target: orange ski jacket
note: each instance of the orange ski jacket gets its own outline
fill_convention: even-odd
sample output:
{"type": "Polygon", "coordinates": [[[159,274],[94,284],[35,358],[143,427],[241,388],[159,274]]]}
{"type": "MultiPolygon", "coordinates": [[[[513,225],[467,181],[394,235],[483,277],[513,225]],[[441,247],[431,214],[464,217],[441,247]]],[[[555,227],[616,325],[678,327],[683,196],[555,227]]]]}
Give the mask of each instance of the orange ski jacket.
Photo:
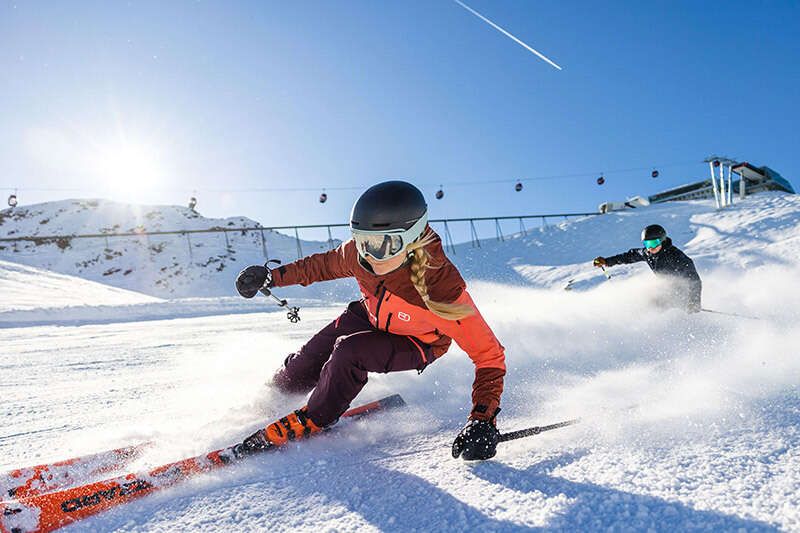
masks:
{"type": "MultiPolygon", "coordinates": [[[[317,282],[349,277],[355,278],[363,296],[362,302],[374,327],[389,333],[408,336],[431,346],[433,357],[437,358],[447,352],[453,339],[465,351],[474,363],[476,370],[472,393],[473,408],[470,417],[484,420],[492,418],[499,406],[505,372],[504,349],[478,310],[466,289],[466,284],[457,269],[445,255],[439,237],[425,248],[432,257],[425,275],[430,300],[449,303],[453,302],[471,305],[474,314],[459,320],[447,320],[436,315],[427,308],[410,280],[411,271],[409,261],[393,272],[378,276],[363,266],[352,238],[333,250],[309,256],[282,266],[273,271],[273,286],[279,287],[299,284],[305,286],[317,282]]],[[[427,364],[425,351],[420,347],[420,355],[427,364]]]]}

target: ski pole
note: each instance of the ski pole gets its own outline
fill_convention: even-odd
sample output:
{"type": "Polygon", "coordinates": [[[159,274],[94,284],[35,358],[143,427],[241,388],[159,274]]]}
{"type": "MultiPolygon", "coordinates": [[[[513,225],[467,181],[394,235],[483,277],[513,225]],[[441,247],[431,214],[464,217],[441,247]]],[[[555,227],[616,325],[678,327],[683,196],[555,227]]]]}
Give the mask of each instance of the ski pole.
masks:
{"type": "MultiPolygon", "coordinates": [[[[552,430],[577,424],[584,420],[581,418],[575,418],[552,424],[543,426],[535,426],[528,428],[504,433],[500,435],[499,442],[505,442],[539,434],[543,432],[552,430]]],[[[627,410],[629,411],[640,407],[641,404],[635,403],[619,409],[622,410],[627,410]]]]}
{"type": "MultiPolygon", "coordinates": [[[[286,299],[281,299],[274,295],[266,284],[258,290],[264,295],[273,299],[279,307],[285,307],[288,309],[287,316],[288,320],[293,323],[296,323],[300,321],[299,312],[299,307],[296,306],[288,307],[288,303],[286,299]]],[[[281,265],[281,261],[276,259],[270,259],[263,265],[269,269],[269,264],[274,262],[281,265]]]]}
{"type": "Polygon", "coordinates": [[[738,314],[734,313],[724,312],[702,308],[701,309],[702,312],[724,315],[729,316],[741,318],[756,320],[762,320],[762,317],[757,317],[738,314]]]}
{"type": "Polygon", "coordinates": [[[287,318],[293,323],[300,321],[299,312],[299,307],[295,306],[288,307],[288,303],[286,299],[281,299],[277,297],[267,288],[263,288],[259,291],[266,296],[272,298],[277,303],[279,307],[287,307],[288,311],[287,314],[287,318]]]}
{"type": "MultiPolygon", "coordinates": [[[[612,277],[611,274],[607,271],[605,267],[601,265],[599,265],[603,272],[607,280],[611,280],[612,277]]],[[[570,279],[564,288],[564,290],[568,291],[572,291],[572,286],[575,280],[574,279],[570,279]]]]}
{"type": "Polygon", "coordinates": [[[535,426],[528,428],[501,434],[499,438],[499,442],[505,442],[531,436],[537,435],[543,432],[552,430],[576,424],[580,422],[581,418],[577,418],[543,426],[535,426]]]}

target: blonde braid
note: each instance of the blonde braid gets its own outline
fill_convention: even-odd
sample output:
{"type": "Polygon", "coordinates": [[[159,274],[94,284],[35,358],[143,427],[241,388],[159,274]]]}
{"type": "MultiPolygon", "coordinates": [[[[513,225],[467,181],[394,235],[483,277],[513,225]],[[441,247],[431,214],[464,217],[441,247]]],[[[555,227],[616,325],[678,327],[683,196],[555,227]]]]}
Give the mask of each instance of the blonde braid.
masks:
{"type": "Polygon", "coordinates": [[[429,267],[430,255],[424,247],[436,240],[431,231],[426,231],[421,238],[408,246],[406,251],[412,255],[410,266],[411,274],[410,279],[426,307],[437,316],[450,320],[458,320],[474,314],[472,306],[464,304],[437,302],[430,299],[425,276],[426,271],[429,267]]]}

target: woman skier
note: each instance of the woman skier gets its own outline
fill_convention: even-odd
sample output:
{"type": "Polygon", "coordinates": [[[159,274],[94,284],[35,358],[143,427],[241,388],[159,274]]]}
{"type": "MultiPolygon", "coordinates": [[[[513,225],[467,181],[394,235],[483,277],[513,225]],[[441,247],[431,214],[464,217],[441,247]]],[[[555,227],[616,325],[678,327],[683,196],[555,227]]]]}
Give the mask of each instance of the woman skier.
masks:
{"type": "Polygon", "coordinates": [[[469,355],[476,367],[470,418],[453,443],[453,455],[470,461],[494,457],[499,434],[494,421],[499,409],[505,371],[504,349],[479,312],[467,291],[463,278],[444,253],[440,239],[427,223],[427,207],[423,194],[414,186],[404,181],[387,181],[368,188],[353,205],[350,222],[352,238],[331,251],[312,255],[272,270],[260,265],[246,267],[236,279],[237,289],[242,296],[252,298],[260,289],[298,284],[304,286],[317,282],[349,277],[356,278],[363,298],[350,303],[342,314],[313,337],[297,352],[289,355],[273,378],[273,384],[283,392],[311,393],[306,405],[245,439],[243,449],[252,451],[283,444],[293,438],[304,438],[335,423],[366,384],[368,372],[421,371],[448,351],[452,339],[469,355]]]}

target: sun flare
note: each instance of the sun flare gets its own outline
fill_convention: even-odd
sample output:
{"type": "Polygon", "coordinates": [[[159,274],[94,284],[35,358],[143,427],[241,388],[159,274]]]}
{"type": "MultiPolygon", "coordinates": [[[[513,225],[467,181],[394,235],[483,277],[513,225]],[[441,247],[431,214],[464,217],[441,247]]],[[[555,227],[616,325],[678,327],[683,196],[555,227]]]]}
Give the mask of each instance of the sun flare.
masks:
{"type": "Polygon", "coordinates": [[[120,190],[129,192],[146,190],[160,185],[164,177],[162,166],[156,151],[146,145],[124,142],[104,146],[98,153],[96,161],[96,168],[99,175],[107,185],[118,191],[120,190]]]}

